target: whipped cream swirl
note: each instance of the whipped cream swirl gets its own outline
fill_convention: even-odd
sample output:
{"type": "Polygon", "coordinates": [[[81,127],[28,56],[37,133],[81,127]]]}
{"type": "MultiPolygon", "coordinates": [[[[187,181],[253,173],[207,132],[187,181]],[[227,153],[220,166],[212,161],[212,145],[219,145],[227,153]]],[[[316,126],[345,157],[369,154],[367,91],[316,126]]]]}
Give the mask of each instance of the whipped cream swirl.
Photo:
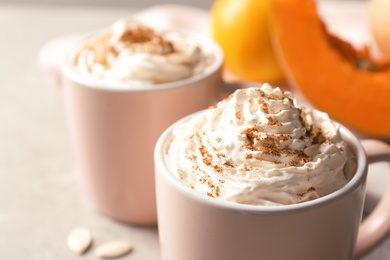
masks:
{"type": "Polygon", "coordinates": [[[94,82],[102,82],[122,88],[136,88],[181,80],[204,72],[209,66],[213,58],[211,54],[202,50],[199,42],[193,37],[177,32],[170,31],[164,32],[160,32],[138,22],[134,20],[124,19],[115,23],[107,30],[96,36],[91,38],[73,51],[72,60],[73,66],[80,75],[94,82]]]}
{"type": "Polygon", "coordinates": [[[299,107],[289,92],[283,92],[278,88],[274,89],[265,83],[260,89],[253,88],[238,90],[228,98],[174,129],[172,139],[167,147],[166,161],[171,171],[191,188],[205,195],[245,204],[258,205],[283,205],[299,203],[326,195],[344,186],[353,175],[356,162],[339,132],[339,126],[324,113],[299,107]]]}

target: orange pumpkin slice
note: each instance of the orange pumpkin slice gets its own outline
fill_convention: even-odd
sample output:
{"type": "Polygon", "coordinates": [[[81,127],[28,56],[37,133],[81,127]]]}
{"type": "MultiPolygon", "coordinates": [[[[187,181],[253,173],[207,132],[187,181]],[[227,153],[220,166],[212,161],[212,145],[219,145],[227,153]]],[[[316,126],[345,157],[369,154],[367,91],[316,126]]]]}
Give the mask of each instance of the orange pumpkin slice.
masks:
{"type": "Polygon", "coordinates": [[[326,112],[334,119],[364,134],[381,137],[390,137],[390,64],[386,61],[376,61],[371,58],[367,48],[358,51],[354,49],[352,45],[329,33],[319,16],[317,12],[317,7],[314,0],[274,0],[272,12],[272,33],[274,48],[290,85],[300,90],[316,108],[326,112]]]}

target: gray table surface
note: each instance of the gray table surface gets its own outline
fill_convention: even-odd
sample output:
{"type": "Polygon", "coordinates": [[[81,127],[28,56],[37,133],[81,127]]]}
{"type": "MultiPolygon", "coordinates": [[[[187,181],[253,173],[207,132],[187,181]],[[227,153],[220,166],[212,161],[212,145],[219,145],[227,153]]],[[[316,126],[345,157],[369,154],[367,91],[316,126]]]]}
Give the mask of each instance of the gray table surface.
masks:
{"type": "MultiPolygon", "coordinates": [[[[160,258],[157,228],[133,226],[116,222],[101,215],[91,209],[83,195],[73,163],[64,113],[61,90],[54,80],[43,74],[37,66],[37,55],[40,49],[46,42],[54,37],[80,32],[87,32],[99,29],[108,25],[119,18],[131,16],[136,10],[131,8],[115,8],[43,6],[0,4],[0,173],[0,259],[5,260],[88,259],[97,259],[91,251],[82,257],[76,256],[68,249],[65,242],[68,232],[74,227],[80,225],[85,226],[92,231],[95,245],[114,239],[122,238],[131,241],[134,245],[134,252],[120,259],[141,259],[156,260],[160,258]]],[[[382,245],[363,260],[375,260],[390,259],[390,239],[387,239],[382,245]]]]}

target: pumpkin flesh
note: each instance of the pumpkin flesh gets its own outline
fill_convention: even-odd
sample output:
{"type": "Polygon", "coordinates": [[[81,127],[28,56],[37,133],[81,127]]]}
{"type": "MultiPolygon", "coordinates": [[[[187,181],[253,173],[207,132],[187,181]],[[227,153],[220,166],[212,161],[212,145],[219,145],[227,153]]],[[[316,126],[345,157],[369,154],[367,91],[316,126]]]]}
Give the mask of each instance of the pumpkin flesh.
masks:
{"type": "Polygon", "coordinates": [[[373,136],[390,137],[390,67],[387,61],[376,61],[371,58],[366,48],[360,51],[355,50],[352,45],[329,33],[318,15],[315,1],[309,0],[274,0],[272,22],[273,42],[279,60],[289,83],[302,92],[315,107],[326,112],[334,119],[354,129],[361,133],[373,136]]]}

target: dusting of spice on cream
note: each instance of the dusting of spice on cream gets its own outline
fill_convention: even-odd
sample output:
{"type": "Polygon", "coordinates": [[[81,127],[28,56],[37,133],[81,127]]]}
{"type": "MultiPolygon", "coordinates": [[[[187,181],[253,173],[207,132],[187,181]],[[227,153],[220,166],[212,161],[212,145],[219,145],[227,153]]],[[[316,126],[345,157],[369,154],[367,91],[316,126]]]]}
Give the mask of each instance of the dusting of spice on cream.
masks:
{"type": "Polygon", "coordinates": [[[228,98],[220,102],[203,113],[198,114],[189,121],[177,126],[172,133],[172,138],[166,151],[166,160],[172,172],[191,188],[200,193],[213,197],[245,204],[258,205],[285,205],[299,203],[315,199],[333,192],[345,185],[351,178],[356,166],[355,160],[347,145],[339,133],[339,125],[328,118],[327,114],[298,106],[290,93],[265,84],[259,88],[239,89],[228,98]]]}
{"type": "Polygon", "coordinates": [[[115,23],[108,29],[90,38],[73,50],[72,57],[72,64],[78,74],[95,82],[101,82],[121,88],[138,88],[186,79],[204,72],[208,69],[213,61],[213,55],[203,50],[200,44],[195,38],[176,31],[165,31],[154,29],[137,21],[129,19],[122,19],[115,23]]]}

